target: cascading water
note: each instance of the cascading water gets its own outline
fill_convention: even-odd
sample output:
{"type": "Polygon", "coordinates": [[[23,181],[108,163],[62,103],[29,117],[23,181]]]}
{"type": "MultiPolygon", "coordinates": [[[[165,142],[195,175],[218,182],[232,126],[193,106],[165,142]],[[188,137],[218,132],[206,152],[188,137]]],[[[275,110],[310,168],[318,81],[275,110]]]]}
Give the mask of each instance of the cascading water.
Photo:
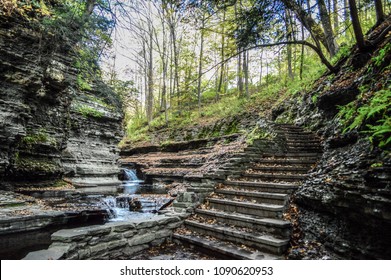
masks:
{"type": "Polygon", "coordinates": [[[140,181],[137,176],[136,171],[131,169],[124,169],[125,180],[126,179],[128,181],[140,181]]]}
{"type": "Polygon", "coordinates": [[[121,221],[131,219],[135,219],[144,218],[153,215],[164,205],[170,201],[170,199],[163,197],[145,197],[135,193],[142,193],[142,185],[143,181],[138,179],[136,171],[131,169],[124,169],[124,180],[122,184],[124,190],[123,194],[116,197],[111,196],[103,198],[103,202],[108,209],[109,215],[109,221],[121,221]]]}

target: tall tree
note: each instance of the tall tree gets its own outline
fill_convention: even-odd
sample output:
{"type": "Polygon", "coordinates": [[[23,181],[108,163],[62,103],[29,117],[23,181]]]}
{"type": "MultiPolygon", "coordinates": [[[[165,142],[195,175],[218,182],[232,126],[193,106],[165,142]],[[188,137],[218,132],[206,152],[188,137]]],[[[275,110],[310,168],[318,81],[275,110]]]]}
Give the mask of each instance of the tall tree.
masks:
{"type": "Polygon", "coordinates": [[[381,0],[374,0],[375,4],[375,8],[376,12],[377,21],[376,25],[378,25],[384,21],[385,19],[384,11],[383,9],[383,5],[381,0]]]}
{"type": "Polygon", "coordinates": [[[325,35],[325,33],[316,21],[294,0],[281,0],[287,8],[294,12],[299,20],[310,33],[314,40],[319,41],[326,49],[331,55],[332,51],[329,46],[333,44],[329,42],[328,41],[329,38],[325,35]]]}
{"type": "Polygon", "coordinates": [[[334,56],[337,52],[338,50],[338,46],[336,42],[334,34],[332,28],[330,17],[330,15],[328,11],[324,0],[317,0],[318,7],[321,21],[326,39],[326,43],[327,43],[330,56],[334,56]]]}
{"type": "Polygon", "coordinates": [[[200,52],[199,56],[198,73],[198,80],[197,91],[198,105],[199,115],[201,112],[201,92],[202,70],[203,64],[204,46],[205,21],[206,21],[205,13],[202,13],[201,19],[200,38],[200,52]]]}
{"type": "Polygon", "coordinates": [[[366,42],[365,41],[360,22],[358,12],[357,5],[355,0],[348,0],[350,11],[351,18],[353,29],[357,44],[359,50],[361,51],[365,51],[367,46],[366,42]]]}

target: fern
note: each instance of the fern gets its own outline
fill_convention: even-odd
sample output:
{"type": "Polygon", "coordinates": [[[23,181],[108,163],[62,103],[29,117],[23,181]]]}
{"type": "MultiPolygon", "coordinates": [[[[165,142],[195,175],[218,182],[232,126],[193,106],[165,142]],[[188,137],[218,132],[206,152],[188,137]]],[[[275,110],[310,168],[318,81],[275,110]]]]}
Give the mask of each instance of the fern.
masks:
{"type": "Polygon", "coordinates": [[[362,128],[368,130],[363,130],[362,132],[369,135],[369,139],[373,144],[386,149],[391,143],[391,89],[383,89],[374,93],[371,98],[367,100],[365,104],[362,104],[363,100],[362,94],[357,100],[339,108],[338,116],[343,127],[343,133],[351,131],[355,129],[359,130],[362,128]]]}

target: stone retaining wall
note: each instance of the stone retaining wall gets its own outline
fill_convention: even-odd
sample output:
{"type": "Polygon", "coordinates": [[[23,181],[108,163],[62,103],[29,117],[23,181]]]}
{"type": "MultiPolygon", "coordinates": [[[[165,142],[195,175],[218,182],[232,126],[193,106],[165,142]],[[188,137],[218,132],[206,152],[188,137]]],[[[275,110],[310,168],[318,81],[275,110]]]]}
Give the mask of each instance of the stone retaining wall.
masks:
{"type": "Polygon", "coordinates": [[[127,259],[136,253],[152,246],[156,246],[171,238],[173,230],[181,225],[188,214],[182,214],[172,212],[162,215],[155,216],[151,218],[129,222],[113,222],[102,225],[83,227],[81,228],[61,230],[56,232],[51,236],[53,243],[48,249],[29,253],[24,259],[34,260],[61,259],[127,259]]]}

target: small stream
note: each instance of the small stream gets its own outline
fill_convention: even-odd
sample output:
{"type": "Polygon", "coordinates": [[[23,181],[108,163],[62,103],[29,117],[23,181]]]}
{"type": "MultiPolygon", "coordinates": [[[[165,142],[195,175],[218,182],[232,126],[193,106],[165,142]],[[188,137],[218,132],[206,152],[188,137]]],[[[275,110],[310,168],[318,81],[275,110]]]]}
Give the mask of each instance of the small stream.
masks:
{"type": "Polygon", "coordinates": [[[163,194],[162,190],[156,189],[151,186],[145,185],[143,180],[140,180],[137,176],[136,171],[131,169],[124,169],[124,180],[122,183],[123,189],[123,193],[116,196],[107,196],[101,199],[108,208],[109,222],[118,221],[124,221],[132,219],[141,219],[153,216],[172,200],[163,194]]]}
{"type": "Polygon", "coordinates": [[[79,216],[72,216],[71,211],[67,218],[67,222],[63,224],[54,224],[42,229],[2,235],[0,238],[0,259],[21,259],[28,253],[36,250],[47,249],[51,243],[51,234],[56,231],[61,229],[81,227],[91,225],[100,224],[108,222],[138,220],[143,219],[148,219],[158,214],[158,211],[168,205],[172,200],[164,187],[158,187],[146,184],[136,176],[136,170],[128,169],[123,169],[122,192],[110,195],[96,194],[92,194],[84,196],[77,196],[69,198],[62,197],[54,198],[53,207],[58,203],[68,203],[77,207],[85,208],[92,207],[97,209],[95,214],[91,211],[88,216],[83,215],[79,216]],[[106,210],[108,215],[104,215],[106,210]]]}

